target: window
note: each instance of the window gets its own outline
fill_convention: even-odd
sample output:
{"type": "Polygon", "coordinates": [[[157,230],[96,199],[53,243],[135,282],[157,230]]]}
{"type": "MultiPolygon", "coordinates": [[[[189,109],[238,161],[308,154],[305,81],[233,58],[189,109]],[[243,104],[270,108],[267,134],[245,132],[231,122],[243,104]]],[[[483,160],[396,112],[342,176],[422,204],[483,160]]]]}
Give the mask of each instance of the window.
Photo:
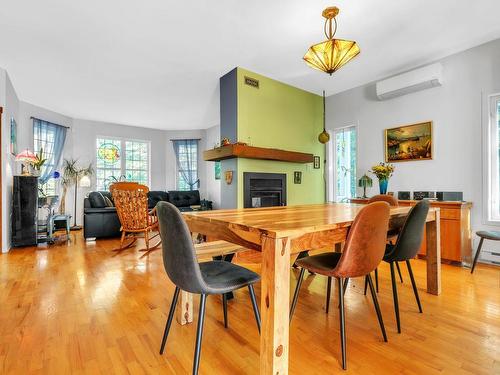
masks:
{"type": "Polygon", "coordinates": [[[149,185],[150,167],[150,144],[146,141],[116,139],[100,137],[96,139],[96,180],[97,190],[108,190],[111,183],[122,180],[141,183],[139,184],[149,185]]]}
{"type": "Polygon", "coordinates": [[[488,221],[500,221],[500,141],[500,94],[490,96],[489,110],[490,108],[489,137],[489,151],[490,165],[489,176],[488,213],[488,221]]]}
{"type": "Polygon", "coordinates": [[[190,139],[186,140],[172,140],[177,163],[176,180],[177,190],[192,190],[199,186],[198,169],[198,140],[194,139],[190,139]]]}
{"type": "Polygon", "coordinates": [[[61,159],[66,135],[66,128],[62,126],[38,119],[33,118],[33,148],[35,153],[38,154],[42,151],[42,158],[47,159],[40,170],[39,183],[39,192],[41,196],[56,195],[56,181],[53,177],[61,159]]]}
{"type": "Polygon", "coordinates": [[[335,129],[332,143],[333,151],[333,200],[337,202],[341,202],[356,196],[356,174],[357,152],[357,145],[356,126],[350,126],[345,128],[335,129]]]}

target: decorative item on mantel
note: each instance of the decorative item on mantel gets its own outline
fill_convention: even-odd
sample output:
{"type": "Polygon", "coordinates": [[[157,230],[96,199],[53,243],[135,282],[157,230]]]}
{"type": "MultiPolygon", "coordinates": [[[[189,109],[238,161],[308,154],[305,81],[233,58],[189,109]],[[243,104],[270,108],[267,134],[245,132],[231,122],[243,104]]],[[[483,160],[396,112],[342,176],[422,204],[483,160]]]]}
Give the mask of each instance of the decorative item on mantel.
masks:
{"type": "Polygon", "coordinates": [[[379,164],[372,167],[370,171],[372,173],[378,178],[379,184],[380,194],[387,194],[388,182],[393,173],[395,169],[394,165],[388,163],[380,162],[379,164]]]}
{"type": "Polygon", "coordinates": [[[363,189],[363,198],[367,198],[366,192],[366,188],[368,187],[372,187],[373,185],[373,180],[365,173],[358,181],[358,187],[362,187],[363,189]]]}

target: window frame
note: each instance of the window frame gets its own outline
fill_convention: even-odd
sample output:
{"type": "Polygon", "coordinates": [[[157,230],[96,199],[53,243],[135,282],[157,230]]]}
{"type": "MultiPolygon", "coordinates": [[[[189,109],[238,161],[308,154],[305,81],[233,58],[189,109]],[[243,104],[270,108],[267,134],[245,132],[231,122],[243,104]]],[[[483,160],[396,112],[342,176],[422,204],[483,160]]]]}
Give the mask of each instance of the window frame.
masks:
{"type": "MultiPolygon", "coordinates": [[[[198,139],[193,138],[192,140],[197,140],[196,145],[196,173],[198,181],[198,184],[197,189],[200,189],[200,157],[200,143],[198,139]]],[[[177,161],[177,157],[174,151],[175,165],[175,189],[178,191],[190,191],[189,189],[187,190],[181,190],[179,186],[179,183],[181,179],[179,167],[177,161]]]]}
{"type": "Polygon", "coordinates": [[[494,225],[500,225],[500,157],[499,153],[500,149],[500,93],[496,93],[488,96],[488,101],[487,105],[488,113],[488,119],[486,147],[487,174],[485,203],[485,224],[494,225]]]}
{"type": "MultiPolygon", "coordinates": [[[[331,161],[328,166],[328,201],[336,202],[337,196],[338,195],[336,179],[337,173],[337,163],[336,140],[336,134],[337,134],[350,128],[354,129],[356,137],[355,148],[356,146],[356,161],[355,166],[356,170],[354,174],[355,174],[355,181],[357,181],[357,175],[359,155],[358,151],[359,149],[359,137],[358,128],[359,128],[357,123],[352,123],[345,126],[340,127],[332,129],[332,133],[331,140],[328,144],[328,156],[331,161]]],[[[355,194],[354,199],[357,195],[357,182],[355,185],[355,194]]]]}
{"type": "MultiPolygon", "coordinates": [[[[151,183],[151,141],[143,139],[132,138],[103,135],[96,135],[94,144],[95,172],[94,182],[95,184],[96,190],[101,190],[102,187],[97,185],[97,174],[99,169],[105,170],[107,168],[100,168],[97,165],[97,149],[98,151],[97,142],[99,139],[103,139],[111,141],[120,141],[120,174],[118,177],[125,175],[125,177],[127,172],[126,165],[126,143],[129,142],[145,143],[147,146],[147,152],[148,156],[147,161],[147,181],[146,186],[150,187],[151,183]]],[[[116,169],[114,168],[108,168],[111,169],[116,169]]]]}
{"type": "MultiPolygon", "coordinates": [[[[38,187],[39,191],[39,197],[41,193],[41,196],[55,196],[59,195],[59,185],[54,177],[50,177],[44,185],[40,185],[40,183],[38,187]],[[50,183],[50,192],[48,189],[50,183]],[[42,186],[44,187],[42,190],[42,186]]],[[[35,130],[35,126],[33,123],[32,128],[32,138],[33,142],[32,142],[34,153],[38,155],[39,149],[36,145],[43,140],[37,138],[35,130]]],[[[46,155],[50,154],[52,156],[54,152],[54,139],[52,139],[52,143],[51,151],[52,152],[48,153],[45,149],[42,156],[47,159],[46,155]]],[[[52,164],[45,163],[42,168],[46,168],[54,165],[52,164]]]]}

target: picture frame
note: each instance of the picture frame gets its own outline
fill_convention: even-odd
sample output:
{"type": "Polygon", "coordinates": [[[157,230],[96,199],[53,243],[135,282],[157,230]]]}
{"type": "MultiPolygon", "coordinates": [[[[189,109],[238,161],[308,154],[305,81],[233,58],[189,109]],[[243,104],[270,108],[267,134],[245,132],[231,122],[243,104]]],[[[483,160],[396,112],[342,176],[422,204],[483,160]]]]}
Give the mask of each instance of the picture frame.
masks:
{"type": "Polygon", "coordinates": [[[294,171],[294,184],[301,184],[302,176],[302,172],[300,171],[294,171]]]}
{"type": "Polygon", "coordinates": [[[221,178],[221,163],[220,161],[216,161],[214,167],[214,176],[215,180],[220,180],[221,178]]]}
{"type": "Polygon", "coordinates": [[[313,159],[313,168],[316,169],[320,169],[320,156],[314,156],[313,159]]]}
{"type": "Polygon", "coordinates": [[[18,152],[17,143],[17,124],[14,118],[12,117],[11,116],[10,123],[10,153],[15,156],[18,152]]]}
{"type": "Polygon", "coordinates": [[[390,163],[412,161],[433,160],[433,125],[432,121],[423,122],[386,129],[384,133],[385,162],[390,163]]]}

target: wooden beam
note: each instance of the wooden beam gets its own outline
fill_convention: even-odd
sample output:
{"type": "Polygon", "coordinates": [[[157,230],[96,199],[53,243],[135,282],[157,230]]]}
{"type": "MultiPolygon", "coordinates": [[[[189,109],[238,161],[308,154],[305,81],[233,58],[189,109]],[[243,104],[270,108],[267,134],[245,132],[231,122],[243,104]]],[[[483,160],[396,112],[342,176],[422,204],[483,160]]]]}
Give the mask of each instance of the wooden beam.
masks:
{"type": "Polygon", "coordinates": [[[233,145],[228,145],[209,150],[204,151],[204,161],[217,161],[234,158],[243,158],[267,160],[300,163],[313,163],[313,154],[269,148],[256,147],[238,144],[231,144],[233,145]]]}

